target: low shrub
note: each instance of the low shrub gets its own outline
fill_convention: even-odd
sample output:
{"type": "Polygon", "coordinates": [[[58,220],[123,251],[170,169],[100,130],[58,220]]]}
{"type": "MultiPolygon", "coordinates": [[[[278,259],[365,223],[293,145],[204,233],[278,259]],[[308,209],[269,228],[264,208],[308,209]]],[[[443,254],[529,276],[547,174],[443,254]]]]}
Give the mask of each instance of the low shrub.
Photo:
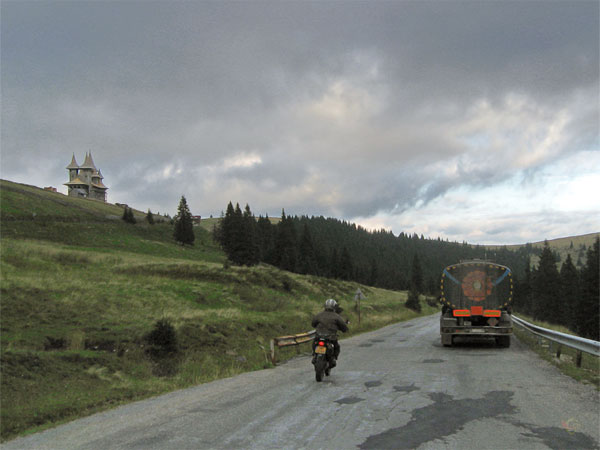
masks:
{"type": "Polygon", "coordinates": [[[168,318],[162,318],[156,322],[154,328],[147,336],[147,341],[149,345],[147,350],[148,354],[154,358],[163,358],[177,353],[178,349],[176,330],[168,318]]]}
{"type": "Polygon", "coordinates": [[[416,291],[412,290],[408,293],[408,298],[405,304],[406,307],[413,310],[417,312],[421,312],[421,305],[419,299],[419,295],[416,291]]]}

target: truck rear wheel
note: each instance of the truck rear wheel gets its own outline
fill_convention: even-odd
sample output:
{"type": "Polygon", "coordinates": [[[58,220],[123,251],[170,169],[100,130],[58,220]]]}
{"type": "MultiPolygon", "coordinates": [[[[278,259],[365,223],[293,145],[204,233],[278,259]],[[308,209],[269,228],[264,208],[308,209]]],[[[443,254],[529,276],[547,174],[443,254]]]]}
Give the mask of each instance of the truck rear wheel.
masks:
{"type": "Polygon", "coordinates": [[[453,336],[451,335],[442,335],[441,339],[444,347],[452,347],[453,343],[453,336]]]}

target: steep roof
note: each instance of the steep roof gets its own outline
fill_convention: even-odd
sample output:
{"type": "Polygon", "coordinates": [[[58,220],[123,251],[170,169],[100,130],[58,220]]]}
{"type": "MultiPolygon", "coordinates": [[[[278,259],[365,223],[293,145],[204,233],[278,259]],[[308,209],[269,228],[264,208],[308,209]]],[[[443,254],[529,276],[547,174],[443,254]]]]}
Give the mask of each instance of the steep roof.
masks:
{"type": "Polygon", "coordinates": [[[76,177],[76,178],[69,182],[63,184],[66,185],[87,185],[89,184],[83,181],[78,177],[76,177]]]}
{"type": "Polygon", "coordinates": [[[92,186],[98,189],[106,190],[108,189],[102,182],[102,181],[97,182],[99,183],[91,183],[92,186]]]}
{"type": "Polygon", "coordinates": [[[84,163],[80,166],[79,167],[79,168],[84,169],[92,169],[97,171],[92,158],[91,152],[87,153],[86,151],[86,155],[84,163]]]}
{"type": "Polygon", "coordinates": [[[76,161],[74,153],[73,152],[72,160],[70,164],[65,168],[68,169],[78,169],[79,167],[79,166],[76,161]]]}

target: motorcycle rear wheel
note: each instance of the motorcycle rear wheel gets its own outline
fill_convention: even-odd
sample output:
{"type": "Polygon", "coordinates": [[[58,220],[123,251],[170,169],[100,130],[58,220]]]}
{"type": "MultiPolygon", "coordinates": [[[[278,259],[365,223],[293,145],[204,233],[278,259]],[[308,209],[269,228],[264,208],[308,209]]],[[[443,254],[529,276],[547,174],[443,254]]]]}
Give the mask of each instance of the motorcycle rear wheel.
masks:
{"type": "Polygon", "coordinates": [[[324,356],[322,355],[318,355],[314,364],[315,368],[315,377],[317,382],[321,382],[322,381],[324,372],[327,366],[327,362],[324,356]]]}

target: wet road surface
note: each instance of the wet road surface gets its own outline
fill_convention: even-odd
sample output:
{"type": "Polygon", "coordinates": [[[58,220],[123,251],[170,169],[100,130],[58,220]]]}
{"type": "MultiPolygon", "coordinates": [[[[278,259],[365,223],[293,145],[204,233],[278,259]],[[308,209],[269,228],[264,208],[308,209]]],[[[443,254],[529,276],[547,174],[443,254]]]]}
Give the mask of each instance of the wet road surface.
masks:
{"type": "Polygon", "coordinates": [[[599,395],[593,387],[581,384],[562,374],[514,339],[511,348],[496,348],[492,341],[465,341],[451,348],[441,347],[438,326],[440,316],[436,315],[390,326],[377,331],[341,341],[342,351],[338,365],[323,382],[317,384],[309,357],[299,357],[274,369],[258,371],[145,400],[87,417],[53,429],[4,444],[1,449],[49,448],[54,449],[146,449],[247,448],[399,449],[403,448],[434,449],[577,449],[598,448],[600,440],[599,395]]]}

